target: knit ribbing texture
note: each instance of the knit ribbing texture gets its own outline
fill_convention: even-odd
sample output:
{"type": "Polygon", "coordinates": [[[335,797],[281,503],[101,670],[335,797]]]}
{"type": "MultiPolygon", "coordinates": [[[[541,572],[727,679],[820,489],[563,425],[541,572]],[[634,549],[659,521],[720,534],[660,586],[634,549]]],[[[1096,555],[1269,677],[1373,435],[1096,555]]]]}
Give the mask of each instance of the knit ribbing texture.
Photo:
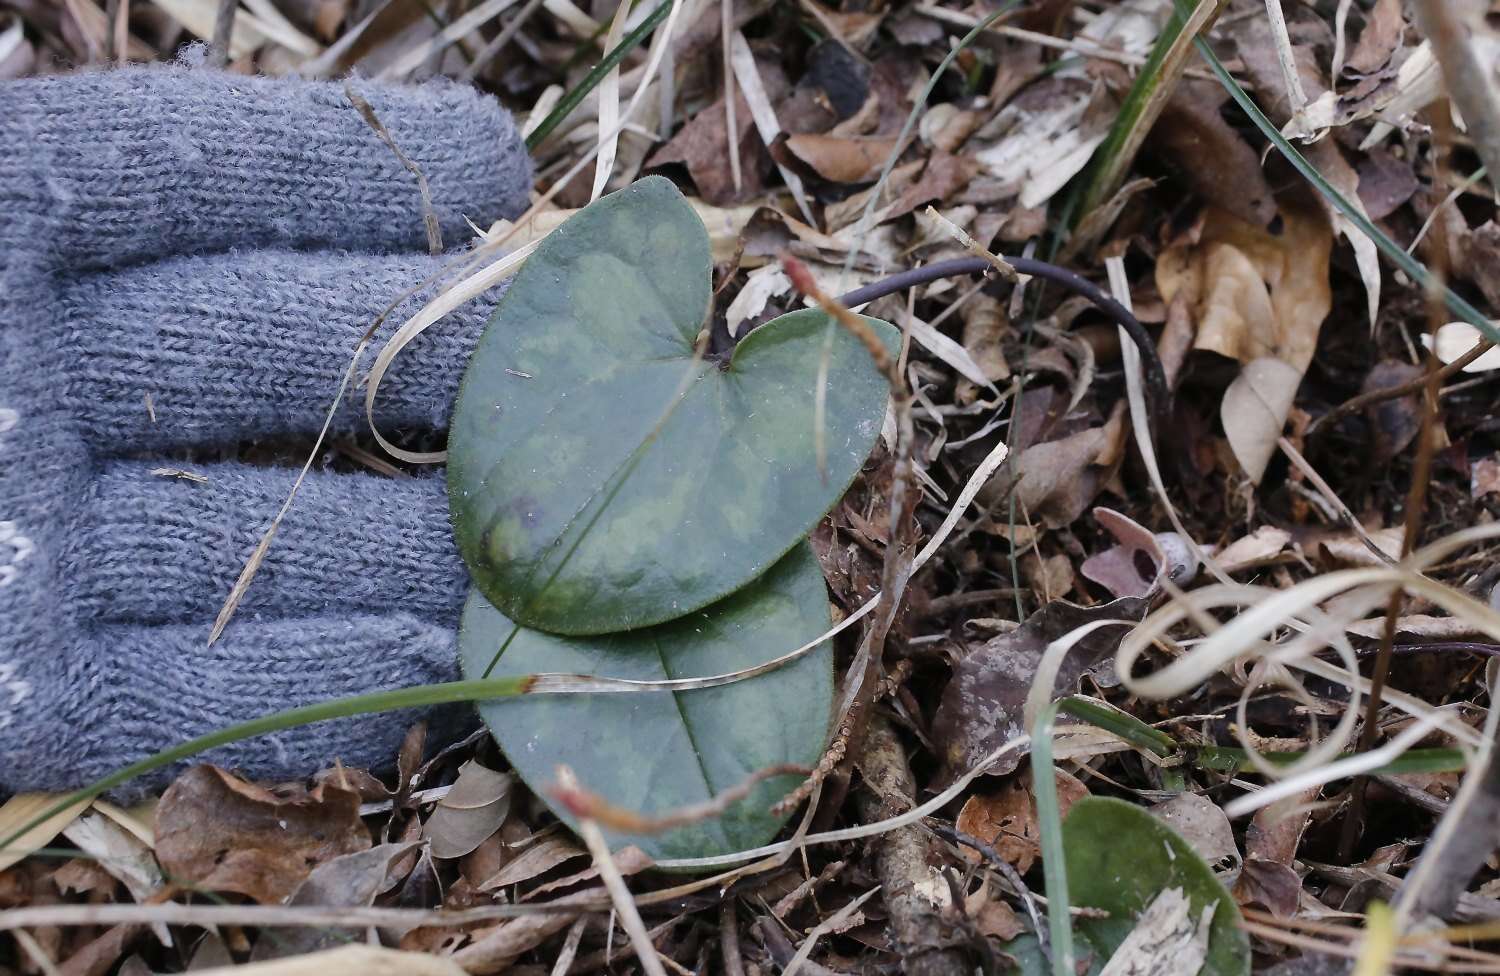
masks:
{"type": "MultiPolygon", "coordinates": [[[[468,580],[452,545],[440,472],[412,478],[313,471],[235,620],[212,649],[205,644],[215,612],[291,486],[293,469],[242,461],[247,445],[311,440],[358,339],[394,298],[436,273],[446,259],[429,256],[416,180],[350,105],[342,83],[252,78],[171,64],[0,83],[0,792],[70,789],[188,738],[279,709],[359,693],[454,679],[454,627],[468,580]]],[[[478,227],[525,209],[533,173],[514,121],[491,99],[447,81],[400,86],[351,81],[428,182],[447,246],[464,244],[478,227]]],[[[461,370],[499,290],[457,311],[412,344],[382,386],[376,418],[384,429],[427,438],[445,426],[461,370]]],[[[328,722],[227,747],[205,758],[265,779],[300,776],[334,760],[365,767],[387,764],[416,715],[399,713],[328,722]]],[[[336,435],[362,430],[364,413],[352,395],[334,417],[336,435]]],[[[430,286],[390,316],[377,341],[432,291],[430,286]]],[[[124,790],[127,797],[166,780],[168,771],[124,790]]]]}

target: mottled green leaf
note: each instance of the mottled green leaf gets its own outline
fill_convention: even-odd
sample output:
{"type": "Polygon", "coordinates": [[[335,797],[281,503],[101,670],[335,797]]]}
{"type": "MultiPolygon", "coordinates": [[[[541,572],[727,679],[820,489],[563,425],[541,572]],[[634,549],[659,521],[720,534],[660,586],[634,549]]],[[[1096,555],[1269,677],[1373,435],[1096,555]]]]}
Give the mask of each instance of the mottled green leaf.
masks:
{"type": "MultiPolygon", "coordinates": [[[[840,328],[835,330],[828,387],[826,478],[818,470],[814,440],[814,392],[828,318],[814,309],[790,313],[748,334],[726,365],[694,359],[694,346],[709,309],[711,267],[707,232],[688,203],[668,180],[650,176],[585,208],[541,242],[500,302],[469,363],[450,433],[448,481],[457,544],[479,589],[514,621],[559,634],[595,634],[653,625],[708,605],[760,575],[798,542],[842,493],[867,457],[880,428],[888,390],[864,348],[840,328]]],[[[871,319],[891,344],[896,330],[871,319]]]]}
{"type": "MultiPolygon", "coordinates": [[[[652,815],[707,800],[759,770],[780,763],[814,764],[828,736],[833,686],[830,644],[825,644],[796,662],[754,678],[716,688],[682,692],[537,696],[479,703],[482,716],[519,775],[545,800],[559,764],[571,766],[584,786],[618,806],[652,815]]],[[[550,671],[596,674],[640,680],[674,679],[728,673],[770,660],[817,637],[831,623],[825,584],[809,545],[802,543],[757,580],[723,601],[674,621],[651,628],[594,637],[563,637],[516,626],[474,590],[464,612],[459,641],[462,664],[467,677],[506,676],[550,671]]],[[[757,846],[769,840],[783,821],[768,814],[768,807],[798,784],[799,776],[779,776],[764,781],[721,817],[649,837],[611,835],[612,846],[633,842],[657,859],[708,856],[757,846]]],[[[553,807],[560,819],[574,823],[565,808],[553,807]]]]}
{"type": "Polygon", "coordinates": [[[1111,913],[1108,919],[1079,919],[1074,930],[1095,950],[1097,962],[1106,961],[1134,927],[1141,912],[1166,888],[1181,887],[1195,914],[1211,903],[1217,903],[1210,931],[1208,957],[1200,973],[1204,976],[1242,976],[1249,973],[1249,941],[1239,925],[1240,914],[1232,898],[1192,847],[1161,821],[1139,806],[1112,798],[1089,797],[1072,804],[1062,829],[1070,903],[1075,906],[1105,909],[1111,913]]]}

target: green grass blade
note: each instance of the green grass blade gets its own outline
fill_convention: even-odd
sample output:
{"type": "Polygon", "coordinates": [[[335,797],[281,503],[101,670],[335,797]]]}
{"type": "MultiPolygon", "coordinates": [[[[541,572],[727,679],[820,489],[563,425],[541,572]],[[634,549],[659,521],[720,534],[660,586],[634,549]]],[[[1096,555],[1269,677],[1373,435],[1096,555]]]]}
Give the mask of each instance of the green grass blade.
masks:
{"type": "Polygon", "coordinates": [[[1041,839],[1040,843],[1048,908],[1049,947],[1054,976],[1076,976],[1070,902],[1068,897],[1066,854],[1063,845],[1061,819],[1052,749],[1055,719],[1064,702],[1054,701],[1041,710],[1032,731],[1032,775],[1041,839]]]}
{"type": "Polygon", "coordinates": [[[0,840],[0,850],[10,847],[19,838],[39,824],[76,804],[91,800],[139,775],[156,770],[214,748],[266,734],[326,720],[407,708],[526,695],[533,681],[532,675],[494,679],[458,681],[364,694],[287,709],[194,738],[118,770],[63,798],[0,840]]]}
{"type": "Polygon", "coordinates": [[[1060,710],[1117,736],[1135,746],[1158,756],[1167,756],[1177,749],[1177,745],[1171,737],[1121,710],[1116,709],[1103,703],[1076,696],[1060,700],[1060,710]]]}
{"type": "MultiPolygon", "coordinates": [[[[1370,238],[1389,261],[1429,292],[1441,295],[1445,305],[1451,312],[1477,329],[1490,340],[1500,342],[1500,331],[1471,304],[1436,279],[1425,267],[1394,242],[1343,197],[1271,122],[1223,66],[1207,43],[1201,37],[1193,39],[1197,50],[1221,84],[1259,130],[1304,178],[1347,219],[1370,238]]],[[[1188,9],[1185,0],[1177,0],[1178,12],[1188,9]]]]}
{"type": "MultiPolygon", "coordinates": [[[[1461,772],[1466,768],[1464,754],[1458,749],[1431,748],[1409,750],[1392,762],[1371,772],[1370,775],[1394,775],[1420,773],[1461,772]]],[[[1205,770],[1233,774],[1250,766],[1246,751],[1239,748],[1206,746],[1189,751],[1193,764],[1205,770]]],[[[1307,755],[1302,751],[1262,753],[1265,759],[1274,765],[1290,765],[1307,755]]],[[[1353,752],[1343,752],[1334,759],[1349,758],[1358,754],[1353,752]]]]}
{"type": "MultiPolygon", "coordinates": [[[[1148,57],[1122,103],[1111,129],[1093,157],[1083,189],[1080,206],[1068,206],[1069,217],[1081,219],[1106,202],[1123,181],[1123,177],[1136,156],[1148,130],[1154,125],[1166,100],[1182,75],[1187,57],[1186,40],[1180,37],[1189,19],[1181,10],[1174,10],[1158,36],[1148,57]]],[[[1221,6],[1224,0],[1199,0],[1199,5],[1221,6]]],[[[1216,10],[1206,14],[1205,24],[1218,14],[1216,10]]]]}
{"type": "Polygon", "coordinates": [[[602,80],[607,73],[615,67],[655,29],[667,15],[672,6],[672,0],[664,0],[636,29],[631,32],[594,67],[576,87],[565,94],[558,104],[526,139],[527,150],[535,150],[557,126],[602,80]]]}

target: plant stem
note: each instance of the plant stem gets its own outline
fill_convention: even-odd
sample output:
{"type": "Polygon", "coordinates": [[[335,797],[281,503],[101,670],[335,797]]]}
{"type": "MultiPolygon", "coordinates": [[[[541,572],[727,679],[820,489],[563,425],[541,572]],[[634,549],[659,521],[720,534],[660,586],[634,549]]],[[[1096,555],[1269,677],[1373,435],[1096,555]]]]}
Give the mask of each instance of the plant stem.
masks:
{"type": "Polygon", "coordinates": [[[633,31],[629,34],[596,65],[575,88],[569,91],[548,115],[526,139],[527,149],[534,151],[545,139],[602,80],[615,67],[650,34],[667,15],[672,6],[672,0],[665,0],[633,31]]]}

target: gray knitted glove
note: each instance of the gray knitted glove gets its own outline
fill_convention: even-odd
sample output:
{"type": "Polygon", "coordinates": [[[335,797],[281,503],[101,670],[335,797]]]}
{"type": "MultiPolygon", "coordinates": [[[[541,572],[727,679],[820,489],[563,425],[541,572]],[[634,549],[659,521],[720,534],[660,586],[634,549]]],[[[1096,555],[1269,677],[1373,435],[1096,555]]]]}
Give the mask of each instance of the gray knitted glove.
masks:
{"type": "MultiPolygon", "coordinates": [[[[394,297],[430,274],[442,259],[428,257],[417,182],[351,107],[341,84],[255,79],[171,65],[0,84],[0,792],[75,787],[182,740],[272,711],[324,699],[456,678],[454,629],[468,579],[451,543],[441,475],[404,479],[312,472],[233,623],[212,649],[205,642],[218,607],[291,486],[292,470],[227,461],[245,442],[315,434],[356,339],[394,297]],[[205,484],[152,474],[159,467],[186,467],[208,479],[205,484]]],[[[467,241],[466,216],[480,226],[525,208],[532,169],[512,119],[490,99],[446,82],[405,88],[355,83],[401,148],[425,173],[447,243],[467,241]]],[[[444,427],[464,361],[498,293],[459,311],[412,345],[381,390],[377,420],[385,430],[432,430],[444,427]]],[[[258,777],[299,776],[335,759],[361,767],[389,762],[414,715],[398,713],[331,722],[231,746],[209,757],[258,777]]],[[[351,397],[334,422],[339,431],[360,430],[364,416],[351,397]]]]}

